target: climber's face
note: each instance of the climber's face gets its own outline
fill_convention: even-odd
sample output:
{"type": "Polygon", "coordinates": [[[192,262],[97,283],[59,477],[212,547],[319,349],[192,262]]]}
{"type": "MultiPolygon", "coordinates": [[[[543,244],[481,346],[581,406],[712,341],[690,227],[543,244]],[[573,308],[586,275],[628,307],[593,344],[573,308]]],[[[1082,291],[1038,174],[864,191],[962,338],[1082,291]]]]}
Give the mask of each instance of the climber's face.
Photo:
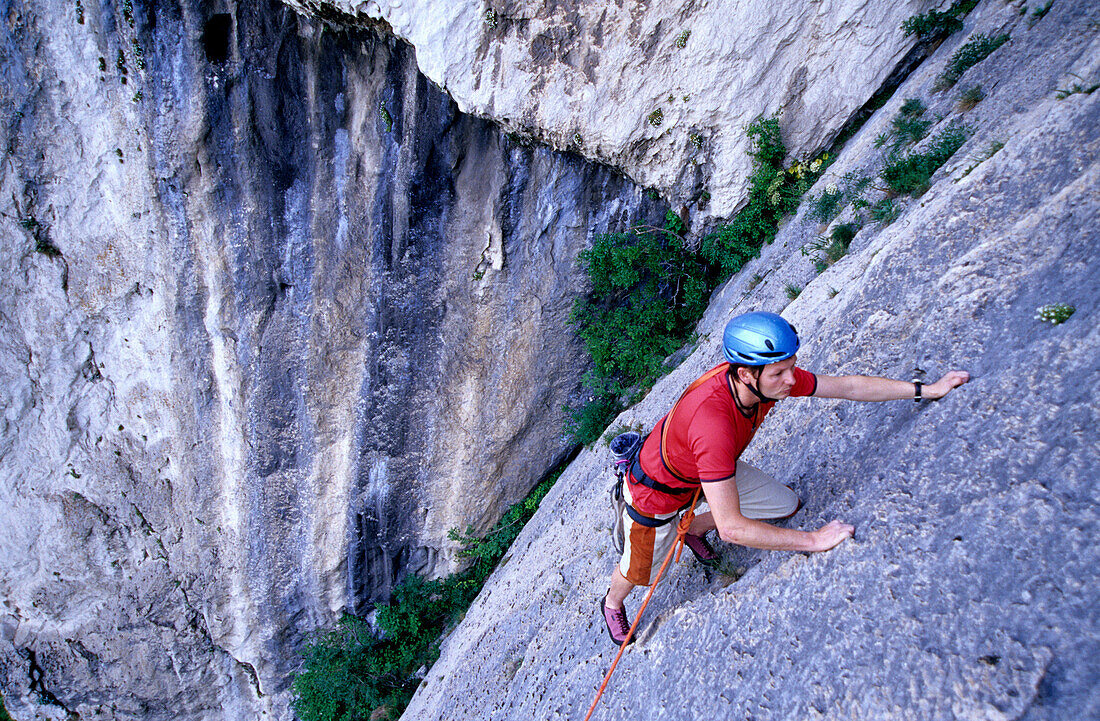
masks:
{"type": "Polygon", "coordinates": [[[796,361],[796,355],[783,361],[766,365],[761,368],[758,378],[758,391],[766,397],[780,400],[788,397],[795,383],[794,369],[796,361]]]}

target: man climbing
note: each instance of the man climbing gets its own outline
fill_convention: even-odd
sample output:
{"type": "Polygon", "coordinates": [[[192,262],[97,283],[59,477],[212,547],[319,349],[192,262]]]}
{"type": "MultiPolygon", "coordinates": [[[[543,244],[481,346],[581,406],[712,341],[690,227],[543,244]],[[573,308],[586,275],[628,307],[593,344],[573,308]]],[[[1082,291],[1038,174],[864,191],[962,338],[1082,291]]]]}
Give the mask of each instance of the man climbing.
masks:
{"type": "Polygon", "coordinates": [[[685,543],[700,562],[711,566],[719,560],[704,535],[715,528],[723,541],[767,550],[827,551],[853,535],[854,526],[835,520],[810,532],[780,528],[761,521],[790,518],[802,505],[795,493],[765,473],[738,459],[777,400],[802,396],[869,401],[938,399],[970,379],[966,371],[950,371],[932,385],[876,377],[815,375],[796,366],[796,353],[801,343],[794,328],[778,314],[752,311],[729,320],[724,333],[724,354],[727,360],[694,382],[648,436],[630,466],[623,489],[627,505],[624,514],[624,551],[600,607],[611,638],[618,645],[627,637],[630,625],[622,603],[636,585],[649,585],[676,537],[677,519],[686,510],[700,485],[710,511],[696,515],[685,536],[685,543]]]}

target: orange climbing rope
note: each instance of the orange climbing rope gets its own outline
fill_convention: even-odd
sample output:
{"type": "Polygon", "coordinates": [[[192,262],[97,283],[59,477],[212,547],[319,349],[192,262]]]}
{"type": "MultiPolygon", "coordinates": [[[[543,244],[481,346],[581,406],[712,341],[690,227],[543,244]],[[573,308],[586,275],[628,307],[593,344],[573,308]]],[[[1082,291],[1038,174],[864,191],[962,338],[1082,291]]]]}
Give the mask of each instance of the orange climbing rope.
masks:
{"type": "Polygon", "coordinates": [[[627,646],[630,642],[640,622],[643,613],[646,608],[674,553],[678,563],[681,555],[684,542],[684,537],[694,519],[694,510],[700,494],[701,487],[696,489],[688,508],[679,521],[677,528],[677,538],[668,552],[637,613],[633,622],[590,707],[584,721],[589,721],[599,701],[602,696],[615,669],[627,646]]]}

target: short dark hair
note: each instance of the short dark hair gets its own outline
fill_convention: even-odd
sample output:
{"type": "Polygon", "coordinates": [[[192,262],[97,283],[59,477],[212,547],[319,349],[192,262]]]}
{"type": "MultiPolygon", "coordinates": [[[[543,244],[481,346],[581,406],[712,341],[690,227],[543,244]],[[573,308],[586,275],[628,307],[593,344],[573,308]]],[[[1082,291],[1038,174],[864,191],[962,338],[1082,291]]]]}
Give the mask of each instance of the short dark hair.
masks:
{"type": "Polygon", "coordinates": [[[731,364],[730,369],[736,379],[739,368],[744,368],[748,369],[753,378],[759,380],[760,374],[762,370],[763,366],[758,365],[738,364],[731,364]]]}

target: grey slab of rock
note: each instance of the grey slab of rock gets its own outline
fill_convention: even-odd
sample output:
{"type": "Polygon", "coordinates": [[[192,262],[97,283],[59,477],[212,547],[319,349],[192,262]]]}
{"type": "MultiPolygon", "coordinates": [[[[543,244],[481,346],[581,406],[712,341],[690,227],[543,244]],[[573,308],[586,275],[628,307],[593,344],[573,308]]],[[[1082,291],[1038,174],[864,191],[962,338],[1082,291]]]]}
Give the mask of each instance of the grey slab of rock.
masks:
{"type": "MultiPolygon", "coordinates": [[[[1056,94],[1075,76],[1095,78],[1100,58],[1096,5],[1055,4],[1038,23],[991,2],[981,7],[976,32],[1011,32],[1012,41],[962,78],[980,80],[989,97],[964,117],[953,95],[931,94],[930,85],[965,37],[951,38],[856,135],[814,193],[850,170],[876,174],[883,161],[872,140],[887,129],[904,97],[918,97],[946,116],[933,132],[960,118],[971,126],[971,138],[919,199],[898,198],[902,214],[892,225],[864,227],[843,259],[818,276],[798,250],[824,230],[801,209],[762,256],[718,292],[699,327],[700,347],[618,422],[652,427],[692,378],[719,361],[721,328],[732,313],[782,309],[804,338],[799,365],[826,374],[868,373],[908,379],[917,364],[933,379],[953,367],[969,369],[973,380],[940,402],[871,404],[815,399],[786,400],[765,423],[745,458],[789,482],[807,504],[788,526],[809,530],[837,517],[856,525],[856,537],[824,555],[768,552],[723,545],[725,572],[711,572],[687,558],[663,581],[593,718],[600,719],[977,719],[1087,719],[1100,714],[1100,649],[1096,474],[1100,464],[1100,269],[1094,261],[1100,238],[1100,93],[1056,94]],[[1035,318],[1037,307],[1056,301],[1076,306],[1071,319],[1056,327],[1035,318]],[[793,303],[784,296],[786,282],[806,286],[793,303]],[[986,158],[994,141],[1004,148],[986,158]]],[[[582,719],[615,653],[596,610],[613,566],[606,498],[609,452],[599,444],[572,463],[454,633],[403,718],[582,719]]],[[[637,591],[626,604],[632,613],[642,601],[637,591]]]]}

